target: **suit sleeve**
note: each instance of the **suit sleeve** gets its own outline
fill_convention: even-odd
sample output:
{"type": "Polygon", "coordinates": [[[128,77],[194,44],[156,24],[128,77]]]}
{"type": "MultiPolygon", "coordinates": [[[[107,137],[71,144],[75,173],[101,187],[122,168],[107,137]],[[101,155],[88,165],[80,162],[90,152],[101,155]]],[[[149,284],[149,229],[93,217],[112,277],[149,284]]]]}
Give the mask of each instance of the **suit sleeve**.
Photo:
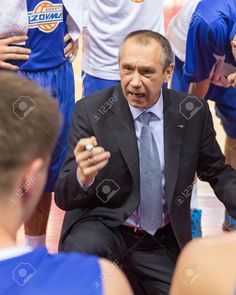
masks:
{"type": "Polygon", "coordinates": [[[69,135],[68,141],[69,149],[67,154],[66,159],[62,167],[56,184],[55,193],[55,201],[58,207],[62,209],[67,211],[72,210],[87,204],[90,198],[89,190],[85,192],[81,187],[78,181],[76,172],[77,168],[77,163],[75,159],[74,153],[74,149],[81,138],[89,137],[93,135],[90,126],[89,120],[86,112],[85,105],[82,101],[76,103],[74,112],[73,116],[73,120],[69,135]]]}
{"type": "Polygon", "coordinates": [[[198,175],[201,180],[209,182],[219,200],[224,204],[229,214],[236,218],[236,171],[230,166],[225,164],[225,159],[217,142],[215,136],[216,134],[213,125],[212,117],[209,109],[208,104],[206,104],[205,119],[202,135],[199,156],[197,171],[198,175]]]}

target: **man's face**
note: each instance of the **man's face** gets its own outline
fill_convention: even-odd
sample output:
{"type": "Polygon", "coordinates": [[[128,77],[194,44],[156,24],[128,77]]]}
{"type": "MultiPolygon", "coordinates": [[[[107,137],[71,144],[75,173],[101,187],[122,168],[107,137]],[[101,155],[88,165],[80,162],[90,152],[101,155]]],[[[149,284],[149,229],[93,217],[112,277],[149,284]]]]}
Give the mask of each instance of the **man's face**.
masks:
{"type": "Polygon", "coordinates": [[[137,44],[135,39],[131,38],[124,43],[122,50],[121,48],[119,66],[120,70],[121,86],[126,99],[131,106],[139,108],[149,108],[155,104],[159,97],[161,88],[164,82],[167,82],[172,72],[173,65],[169,66],[163,74],[163,71],[161,61],[161,46],[154,40],[150,41],[150,44],[144,45],[137,44]]]}

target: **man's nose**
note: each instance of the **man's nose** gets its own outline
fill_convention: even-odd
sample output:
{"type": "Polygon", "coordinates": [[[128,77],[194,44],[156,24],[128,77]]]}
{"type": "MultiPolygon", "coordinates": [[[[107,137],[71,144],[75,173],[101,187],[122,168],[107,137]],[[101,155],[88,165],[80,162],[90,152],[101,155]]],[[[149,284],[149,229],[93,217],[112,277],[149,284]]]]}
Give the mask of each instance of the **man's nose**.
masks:
{"type": "Polygon", "coordinates": [[[136,72],[136,74],[135,72],[132,76],[131,82],[130,83],[132,87],[137,88],[141,86],[142,84],[142,82],[140,74],[136,72]]]}

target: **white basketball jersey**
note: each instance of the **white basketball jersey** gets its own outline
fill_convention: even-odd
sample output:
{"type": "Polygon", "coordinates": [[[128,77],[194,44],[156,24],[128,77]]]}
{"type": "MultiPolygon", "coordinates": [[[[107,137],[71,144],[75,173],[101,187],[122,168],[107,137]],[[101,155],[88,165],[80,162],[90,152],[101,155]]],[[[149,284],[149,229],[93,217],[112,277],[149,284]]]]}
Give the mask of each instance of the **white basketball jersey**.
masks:
{"type": "MultiPolygon", "coordinates": [[[[185,61],[186,45],[187,35],[189,26],[193,13],[194,12],[197,5],[201,0],[188,0],[188,1],[173,18],[169,24],[167,30],[167,37],[171,44],[174,53],[181,61],[185,61]]],[[[196,16],[197,18],[197,13],[196,16]]]]}
{"type": "Polygon", "coordinates": [[[163,4],[164,0],[87,0],[87,7],[85,24],[86,26],[83,33],[84,51],[83,53],[82,68],[86,73],[100,78],[112,80],[119,80],[118,65],[118,51],[122,40],[130,32],[142,29],[149,29],[164,34],[164,27],[163,4]]]}

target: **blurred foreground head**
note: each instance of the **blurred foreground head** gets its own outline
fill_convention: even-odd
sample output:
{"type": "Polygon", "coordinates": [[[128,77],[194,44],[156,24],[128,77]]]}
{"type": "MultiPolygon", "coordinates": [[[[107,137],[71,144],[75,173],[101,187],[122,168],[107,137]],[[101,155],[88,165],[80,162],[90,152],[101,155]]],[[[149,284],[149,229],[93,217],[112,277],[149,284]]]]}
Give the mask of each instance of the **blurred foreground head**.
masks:
{"type": "Polygon", "coordinates": [[[0,74],[0,172],[0,209],[4,204],[11,202],[14,206],[18,203],[25,206],[27,213],[23,215],[25,219],[31,214],[34,206],[36,206],[38,200],[44,187],[47,176],[47,168],[50,161],[50,157],[56,142],[60,124],[60,117],[57,103],[53,98],[49,97],[45,91],[39,88],[34,84],[26,79],[12,73],[1,71],[0,74]],[[29,197],[34,200],[28,204],[29,197]]]}

